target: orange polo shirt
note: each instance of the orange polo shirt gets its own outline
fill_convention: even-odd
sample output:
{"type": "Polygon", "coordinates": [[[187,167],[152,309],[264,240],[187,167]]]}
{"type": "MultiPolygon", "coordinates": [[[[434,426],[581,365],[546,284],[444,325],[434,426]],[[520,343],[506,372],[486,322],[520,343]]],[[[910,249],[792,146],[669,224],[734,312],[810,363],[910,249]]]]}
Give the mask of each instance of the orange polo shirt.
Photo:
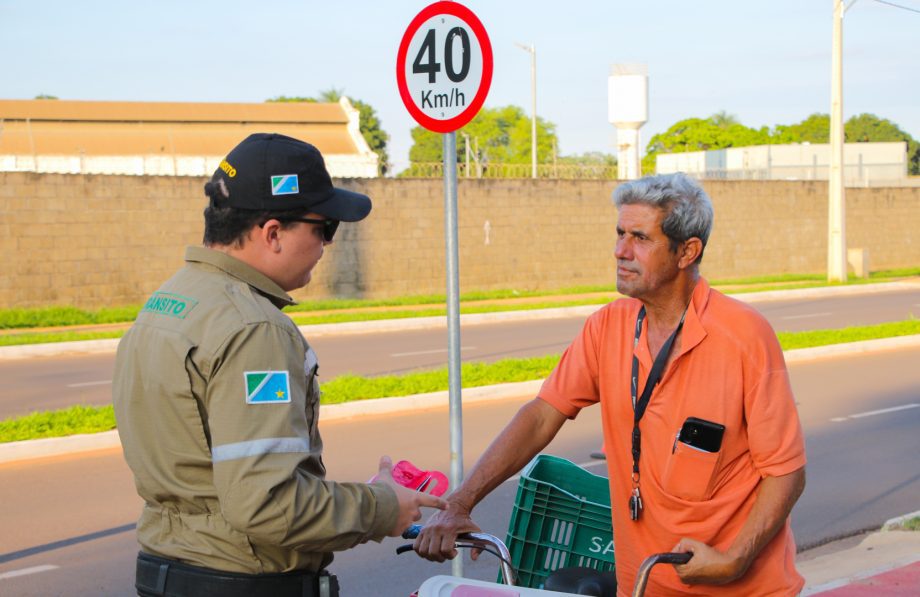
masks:
{"type": "MultiPolygon", "coordinates": [[[[610,484],[617,578],[621,596],[630,593],[639,564],[650,554],[670,551],[682,537],[697,539],[722,551],[731,545],[751,511],[760,479],[766,476],[782,476],[803,467],[806,462],[803,437],[781,348],[769,323],[751,307],[715,291],[701,278],[695,287],[683,327],[679,351],[654,390],[641,423],[640,489],[645,506],[639,521],[631,521],[627,505],[631,489],[631,436],[633,420],[630,384],[635,325],[641,303],[635,299],[618,299],[592,315],[543,385],[539,396],[571,419],[583,408],[600,401],[610,484]],[[688,416],[725,425],[721,451],[707,454],[675,443],[677,433],[688,416]]],[[[647,590],[648,595],[795,595],[805,583],[794,567],[795,543],[788,520],[771,542],[764,548],[741,579],[725,586],[683,584],[671,565],[654,567],[647,590]]],[[[639,361],[639,396],[643,389],[655,356],[648,351],[646,318],[635,354],[639,361]]]]}

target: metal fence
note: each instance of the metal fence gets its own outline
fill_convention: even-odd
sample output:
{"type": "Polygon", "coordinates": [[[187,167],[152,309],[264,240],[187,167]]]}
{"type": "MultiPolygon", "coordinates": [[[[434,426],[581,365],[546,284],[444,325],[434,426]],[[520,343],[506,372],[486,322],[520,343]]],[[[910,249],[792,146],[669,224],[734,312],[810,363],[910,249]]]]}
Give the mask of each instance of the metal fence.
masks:
{"type": "MultiPolygon", "coordinates": [[[[537,177],[542,179],[595,180],[617,180],[617,165],[612,165],[556,163],[558,164],[537,164],[537,177]]],[[[458,170],[458,178],[532,178],[532,167],[530,163],[486,163],[480,164],[459,162],[457,166],[458,170]]],[[[443,176],[443,163],[424,163],[416,162],[400,173],[399,177],[432,178],[439,178],[443,176]]]]}
{"type": "MultiPolygon", "coordinates": [[[[825,164],[817,164],[802,166],[781,166],[773,165],[761,168],[732,169],[710,168],[705,171],[702,177],[706,179],[741,180],[828,180],[830,167],[825,164]]],[[[904,165],[900,163],[887,163],[865,164],[848,164],[842,167],[846,186],[900,186],[905,182],[904,165]]]]}

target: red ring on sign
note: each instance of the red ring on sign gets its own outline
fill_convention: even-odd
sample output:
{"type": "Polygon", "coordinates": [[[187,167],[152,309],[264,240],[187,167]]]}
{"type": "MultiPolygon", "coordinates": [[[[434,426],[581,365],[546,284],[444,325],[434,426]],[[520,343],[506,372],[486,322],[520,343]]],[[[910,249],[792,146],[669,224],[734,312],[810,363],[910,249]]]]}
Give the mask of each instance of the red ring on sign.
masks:
{"type": "Polygon", "coordinates": [[[459,3],[450,1],[439,1],[423,9],[412,21],[404,34],[398,50],[396,70],[399,93],[406,107],[415,120],[426,129],[442,133],[455,131],[471,121],[482,107],[490,87],[493,71],[493,56],[490,41],[483,25],[473,12],[459,3]],[[406,58],[411,40],[420,27],[431,18],[441,14],[447,14],[457,17],[470,26],[482,50],[483,68],[479,88],[474,98],[465,110],[453,118],[441,120],[430,117],[420,110],[412,100],[407,84],[405,72],[406,58]]]}

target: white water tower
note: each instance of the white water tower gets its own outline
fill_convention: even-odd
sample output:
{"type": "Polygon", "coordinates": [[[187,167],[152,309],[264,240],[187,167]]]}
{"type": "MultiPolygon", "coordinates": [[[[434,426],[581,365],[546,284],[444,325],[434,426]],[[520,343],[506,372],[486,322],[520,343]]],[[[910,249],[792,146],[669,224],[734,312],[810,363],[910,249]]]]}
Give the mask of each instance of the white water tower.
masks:
{"type": "Polygon", "coordinates": [[[631,180],[641,177],[639,153],[639,129],[648,119],[648,72],[646,64],[613,64],[608,81],[608,119],[617,128],[618,162],[618,179],[631,180]]]}

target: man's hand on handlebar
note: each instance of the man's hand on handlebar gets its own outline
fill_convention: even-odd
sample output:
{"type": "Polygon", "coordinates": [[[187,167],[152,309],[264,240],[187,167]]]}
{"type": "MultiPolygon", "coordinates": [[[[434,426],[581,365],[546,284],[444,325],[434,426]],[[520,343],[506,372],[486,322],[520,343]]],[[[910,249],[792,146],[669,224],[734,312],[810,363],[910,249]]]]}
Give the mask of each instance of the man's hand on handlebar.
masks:
{"type": "Polygon", "coordinates": [[[421,507],[430,507],[444,510],[448,505],[445,500],[427,493],[414,491],[400,485],[393,479],[392,473],[393,463],[389,456],[384,456],[380,458],[378,474],[376,480],[389,484],[395,492],[398,501],[399,511],[397,521],[387,536],[397,537],[415,522],[422,518],[421,507]]]}
{"type": "Polygon", "coordinates": [[[743,576],[747,569],[747,563],[735,558],[731,554],[722,552],[697,540],[684,538],[674,547],[673,552],[688,552],[693,554],[691,560],[685,564],[673,566],[681,581],[687,584],[710,584],[717,585],[726,584],[743,576]]]}
{"type": "MultiPolygon", "coordinates": [[[[459,534],[471,532],[480,532],[480,528],[471,520],[469,509],[448,498],[448,507],[440,512],[436,512],[428,521],[415,541],[413,548],[419,556],[431,561],[440,562],[456,557],[455,542],[459,534]]],[[[474,550],[471,554],[472,559],[477,559],[480,550],[474,550]]]]}

